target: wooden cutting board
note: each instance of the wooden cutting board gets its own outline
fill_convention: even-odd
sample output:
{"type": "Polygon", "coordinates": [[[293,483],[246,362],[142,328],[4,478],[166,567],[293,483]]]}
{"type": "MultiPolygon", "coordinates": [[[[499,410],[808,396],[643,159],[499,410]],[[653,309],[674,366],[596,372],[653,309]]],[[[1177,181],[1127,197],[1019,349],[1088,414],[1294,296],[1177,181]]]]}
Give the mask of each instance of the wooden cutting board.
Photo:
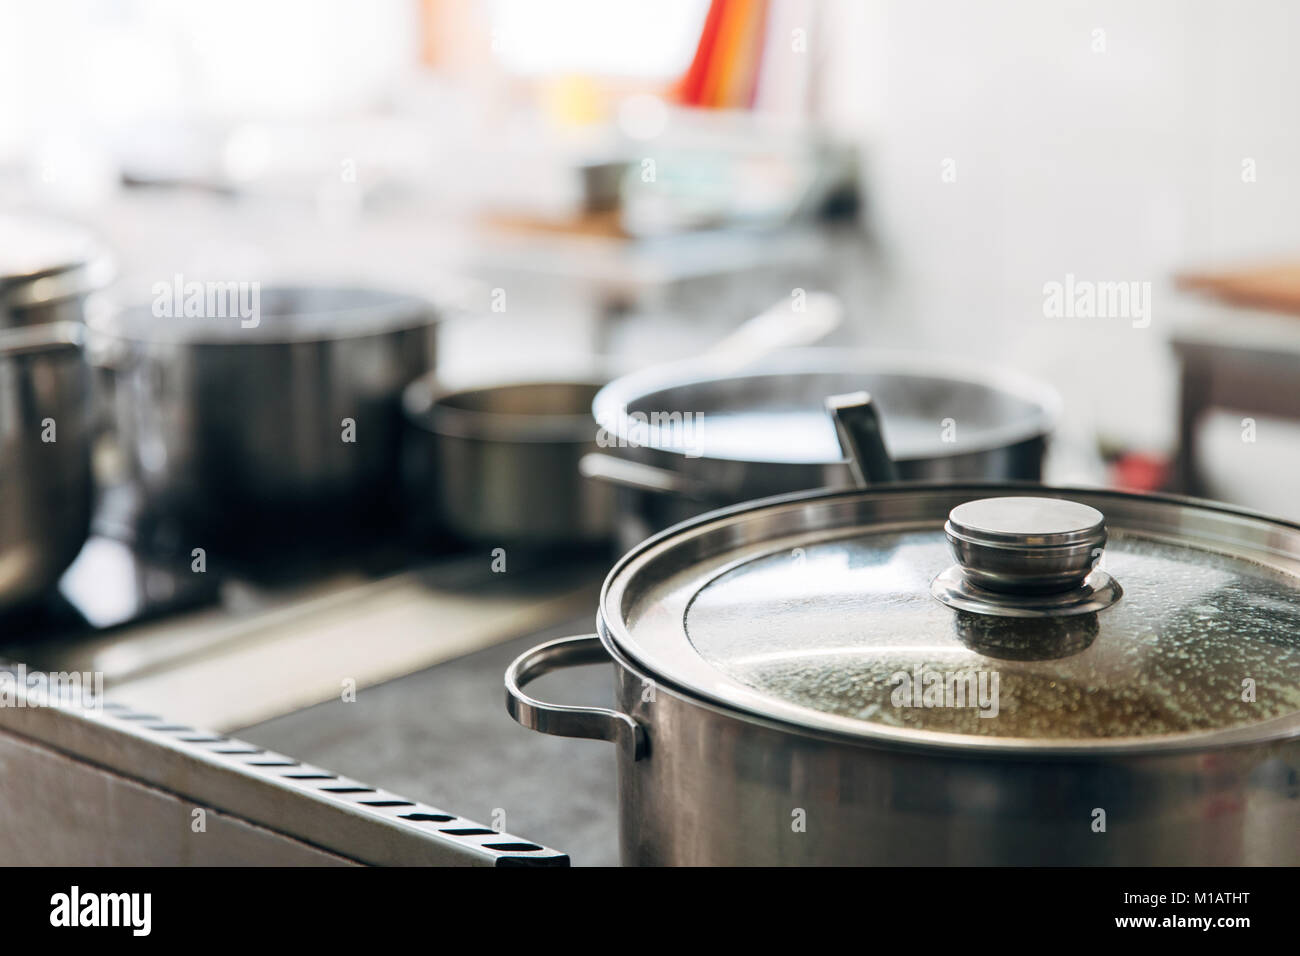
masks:
{"type": "Polygon", "coordinates": [[[1223,271],[1194,271],[1179,275],[1176,280],[1180,288],[1202,292],[1222,301],[1251,308],[1275,311],[1300,316],[1300,262],[1284,262],[1275,264],[1223,271]]]}

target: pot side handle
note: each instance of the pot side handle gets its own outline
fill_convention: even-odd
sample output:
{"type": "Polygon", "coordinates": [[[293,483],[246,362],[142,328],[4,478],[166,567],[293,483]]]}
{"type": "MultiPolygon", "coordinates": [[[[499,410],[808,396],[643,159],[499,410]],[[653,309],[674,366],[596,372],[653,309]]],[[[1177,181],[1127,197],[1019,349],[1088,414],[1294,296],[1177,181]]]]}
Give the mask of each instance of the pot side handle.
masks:
{"type": "Polygon", "coordinates": [[[505,673],[506,708],[511,717],[522,726],[538,732],[559,736],[605,740],[627,749],[633,760],[641,759],[647,752],[644,729],[629,715],[607,708],[561,705],[542,702],[524,693],[522,688],[535,679],[551,671],[581,665],[610,662],[610,658],[598,635],[585,635],[558,639],[541,644],[525,652],[512,662],[505,673]]]}
{"type": "Polygon", "coordinates": [[[841,446],[847,457],[850,470],[858,487],[865,488],[871,485],[898,482],[897,469],[885,446],[880,418],[872,397],[865,390],[853,393],[831,396],[825,399],[825,407],[833,419],[841,446]]]}
{"type": "Polygon", "coordinates": [[[701,483],[670,470],[600,452],[590,452],[582,456],[579,462],[579,472],[584,477],[598,480],[619,486],[656,494],[677,495],[695,501],[706,502],[710,499],[708,489],[701,483]]]}

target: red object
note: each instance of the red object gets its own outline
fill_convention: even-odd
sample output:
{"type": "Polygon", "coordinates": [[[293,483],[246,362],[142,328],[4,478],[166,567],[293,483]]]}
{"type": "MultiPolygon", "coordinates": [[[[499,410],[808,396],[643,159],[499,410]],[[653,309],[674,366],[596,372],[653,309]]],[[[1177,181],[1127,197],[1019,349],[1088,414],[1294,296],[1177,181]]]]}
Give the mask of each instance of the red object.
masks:
{"type": "Polygon", "coordinates": [[[1167,486],[1171,473],[1171,465],[1167,457],[1137,452],[1129,452],[1120,456],[1111,466],[1111,483],[1124,490],[1142,492],[1160,491],[1167,486]]]}
{"type": "Polygon", "coordinates": [[[721,109],[749,108],[753,105],[763,56],[768,12],[768,0],[711,0],[692,62],[675,90],[678,101],[685,106],[721,109]]]}
{"type": "Polygon", "coordinates": [[[697,48],[691,64],[680,83],[678,95],[680,101],[683,105],[692,106],[700,105],[704,85],[708,72],[710,61],[715,52],[716,42],[723,17],[725,0],[711,0],[697,48]]]}

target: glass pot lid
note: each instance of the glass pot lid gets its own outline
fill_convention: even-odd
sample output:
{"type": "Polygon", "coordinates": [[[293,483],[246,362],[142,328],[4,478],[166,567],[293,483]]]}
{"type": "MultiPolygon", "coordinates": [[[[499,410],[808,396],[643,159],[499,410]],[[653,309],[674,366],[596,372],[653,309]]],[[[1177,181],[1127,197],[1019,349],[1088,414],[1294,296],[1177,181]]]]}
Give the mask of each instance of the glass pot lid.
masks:
{"type": "Polygon", "coordinates": [[[838,734],[974,746],[1054,747],[1172,746],[1300,734],[1300,527],[1249,513],[1176,499],[1100,491],[996,486],[895,487],[881,490],[812,494],[735,508],[680,527],[632,551],[611,573],[602,596],[601,621],[615,647],[653,679],[748,714],[838,734]]]}

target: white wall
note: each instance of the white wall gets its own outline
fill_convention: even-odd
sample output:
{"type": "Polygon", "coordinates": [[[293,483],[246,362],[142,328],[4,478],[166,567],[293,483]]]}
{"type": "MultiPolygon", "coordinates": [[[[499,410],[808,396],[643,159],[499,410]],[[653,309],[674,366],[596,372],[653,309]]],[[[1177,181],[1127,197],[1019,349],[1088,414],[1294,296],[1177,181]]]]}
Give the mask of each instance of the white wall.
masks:
{"type": "Polygon", "coordinates": [[[950,350],[1004,359],[1047,374],[1065,387],[1072,414],[1092,413],[1105,434],[1155,448],[1173,442],[1174,367],[1163,342],[1181,306],[1167,284],[1171,271],[1194,264],[1229,262],[1300,251],[1300,55],[1300,5],[1282,0],[1097,2],[1058,3],[1041,0],[869,0],[867,11],[846,17],[856,28],[835,45],[857,79],[837,89],[827,110],[843,125],[854,120],[867,140],[874,219],[901,290],[877,332],[891,340],[940,341],[950,350]],[[1043,317],[1043,285],[1068,273],[1083,279],[1152,281],[1154,287],[1153,322],[1148,330],[1114,319],[1050,319],[1043,317]],[[956,182],[941,182],[941,162],[955,160],[956,182]],[[1256,162],[1257,182],[1242,182],[1242,160],[1256,162]],[[1104,31],[1105,52],[1093,52],[1097,29],[1104,31]]]}
{"type": "Polygon", "coordinates": [[[0,157],[56,125],[110,125],[145,119],[335,114],[368,106],[415,62],[419,42],[417,6],[412,0],[114,0],[0,0],[0,157]]]}

